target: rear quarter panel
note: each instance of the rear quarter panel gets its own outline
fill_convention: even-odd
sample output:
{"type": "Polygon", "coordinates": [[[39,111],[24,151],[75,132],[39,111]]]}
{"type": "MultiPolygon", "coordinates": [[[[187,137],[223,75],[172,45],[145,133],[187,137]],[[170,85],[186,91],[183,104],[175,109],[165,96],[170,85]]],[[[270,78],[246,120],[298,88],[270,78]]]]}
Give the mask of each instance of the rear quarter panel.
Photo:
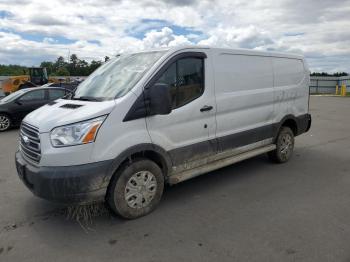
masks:
{"type": "Polygon", "coordinates": [[[299,59],[283,58],[273,57],[272,61],[274,73],[275,103],[274,116],[274,122],[278,123],[287,115],[293,115],[296,117],[308,113],[309,89],[309,80],[310,82],[309,72],[307,66],[304,66],[304,59],[299,59]]]}

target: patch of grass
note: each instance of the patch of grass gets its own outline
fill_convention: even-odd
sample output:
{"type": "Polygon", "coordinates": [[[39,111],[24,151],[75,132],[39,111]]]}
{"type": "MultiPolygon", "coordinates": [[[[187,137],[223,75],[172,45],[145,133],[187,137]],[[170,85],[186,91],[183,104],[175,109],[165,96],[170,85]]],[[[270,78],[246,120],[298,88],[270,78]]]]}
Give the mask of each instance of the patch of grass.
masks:
{"type": "Polygon", "coordinates": [[[110,211],[108,209],[105,205],[105,203],[94,203],[92,204],[80,205],[76,205],[68,206],[66,210],[66,218],[69,220],[73,220],[78,222],[82,228],[86,231],[90,228],[88,227],[93,224],[93,218],[109,215],[110,215],[110,211]]]}

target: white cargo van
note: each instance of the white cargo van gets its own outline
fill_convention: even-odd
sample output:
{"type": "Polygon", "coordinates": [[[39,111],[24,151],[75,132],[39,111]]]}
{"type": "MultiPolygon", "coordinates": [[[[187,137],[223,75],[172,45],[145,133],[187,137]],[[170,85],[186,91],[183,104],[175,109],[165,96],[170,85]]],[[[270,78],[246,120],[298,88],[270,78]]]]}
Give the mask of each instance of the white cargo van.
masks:
{"type": "Polygon", "coordinates": [[[45,199],[69,203],[89,203],[95,201],[106,201],[115,212],[125,218],[135,218],[151,212],[160,201],[165,184],[175,184],[199,175],[266,152],[273,161],[281,163],[290,160],[294,145],[294,137],[309,130],[311,123],[309,108],[309,72],[303,57],[296,55],[246,50],[220,49],[194,46],[135,53],[122,55],[106,63],[80,84],[72,97],[58,100],[42,107],[28,115],[21,125],[19,150],[16,154],[16,164],[19,177],[34,194],[45,199]]]}

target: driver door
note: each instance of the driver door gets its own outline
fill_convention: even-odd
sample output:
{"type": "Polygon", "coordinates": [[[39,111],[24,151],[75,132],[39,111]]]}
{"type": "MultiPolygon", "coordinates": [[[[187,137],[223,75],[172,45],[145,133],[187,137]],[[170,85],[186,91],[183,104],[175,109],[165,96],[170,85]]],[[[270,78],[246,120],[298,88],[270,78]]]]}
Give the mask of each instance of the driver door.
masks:
{"type": "Polygon", "coordinates": [[[48,100],[46,90],[42,89],[38,89],[40,90],[34,90],[27,92],[18,99],[17,98],[16,104],[16,108],[14,108],[15,114],[19,120],[23,119],[27,114],[44,105],[48,102],[48,100]]]}
{"type": "Polygon", "coordinates": [[[170,59],[166,65],[160,69],[161,74],[155,83],[166,84],[170,86],[172,99],[172,112],[167,115],[157,115],[146,117],[147,126],[152,142],[167,150],[172,160],[174,167],[183,164],[206,157],[216,153],[216,143],[215,136],[216,126],[215,117],[216,107],[213,81],[211,77],[211,62],[204,52],[191,52],[187,54],[182,53],[170,59]]]}

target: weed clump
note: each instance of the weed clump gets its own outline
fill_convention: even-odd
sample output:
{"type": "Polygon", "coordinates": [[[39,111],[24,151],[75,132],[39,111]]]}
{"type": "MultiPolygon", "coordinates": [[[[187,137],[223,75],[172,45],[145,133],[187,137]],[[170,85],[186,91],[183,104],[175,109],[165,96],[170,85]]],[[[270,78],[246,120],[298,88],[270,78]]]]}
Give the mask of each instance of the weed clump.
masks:
{"type": "Polygon", "coordinates": [[[78,222],[85,231],[89,228],[89,226],[93,224],[93,219],[97,217],[100,217],[109,215],[110,213],[108,209],[105,205],[104,203],[91,203],[93,204],[72,205],[67,207],[66,212],[66,219],[69,220],[73,220],[78,222]]]}

